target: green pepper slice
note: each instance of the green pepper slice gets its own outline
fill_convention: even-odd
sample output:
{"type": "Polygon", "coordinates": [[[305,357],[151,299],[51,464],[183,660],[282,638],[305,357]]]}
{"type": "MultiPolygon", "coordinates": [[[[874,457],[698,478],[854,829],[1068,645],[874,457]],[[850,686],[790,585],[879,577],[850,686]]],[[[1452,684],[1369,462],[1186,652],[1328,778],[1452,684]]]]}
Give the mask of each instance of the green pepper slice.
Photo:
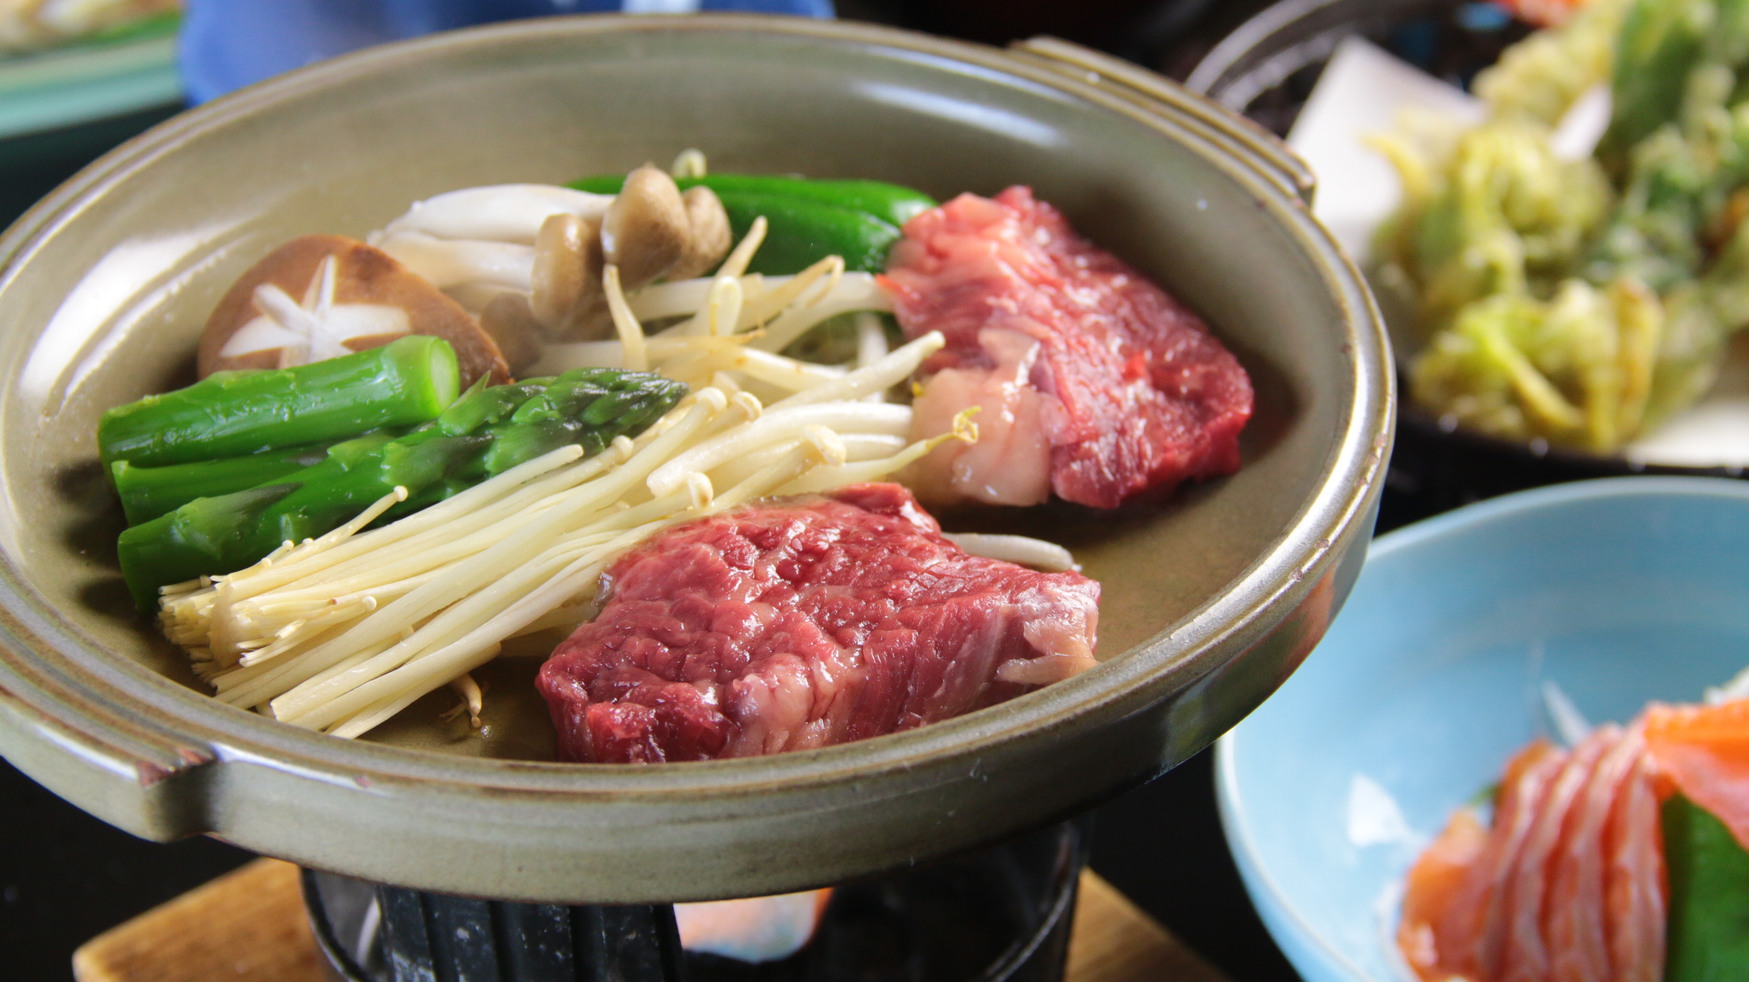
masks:
{"type": "MultiPolygon", "coordinates": [[[[766,175],[716,174],[698,178],[681,178],[676,182],[682,189],[700,185],[713,189],[725,207],[735,239],[741,238],[761,214],[769,221],[765,239],[749,266],[749,272],[771,275],[793,274],[827,256],[840,255],[850,271],[882,272],[889,251],[898,240],[902,223],[936,204],[930,197],[903,186],[872,180],[820,180],[766,175]]],[[[573,182],[570,187],[595,193],[615,194],[623,184],[624,175],[600,175],[573,182]]]]}

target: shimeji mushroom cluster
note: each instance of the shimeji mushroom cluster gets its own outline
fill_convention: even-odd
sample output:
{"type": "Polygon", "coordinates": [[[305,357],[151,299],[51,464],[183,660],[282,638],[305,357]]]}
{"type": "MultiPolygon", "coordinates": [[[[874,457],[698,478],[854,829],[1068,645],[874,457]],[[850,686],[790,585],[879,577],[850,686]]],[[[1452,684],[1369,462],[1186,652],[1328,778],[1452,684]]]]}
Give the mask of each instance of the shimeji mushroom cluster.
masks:
{"type": "Polygon", "coordinates": [[[621,290],[633,290],[659,278],[675,281],[699,276],[718,264],[732,244],[729,218],[712,190],[699,185],[682,192],[671,175],[648,165],[630,172],[618,194],[602,195],[559,186],[527,184],[476,187],[446,193],[421,202],[370,237],[370,243],[439,288],[480,319],[516,369],[536,354],[546,341],[596,338],[610,334],[607,281],[615,281],[621,290]]]}

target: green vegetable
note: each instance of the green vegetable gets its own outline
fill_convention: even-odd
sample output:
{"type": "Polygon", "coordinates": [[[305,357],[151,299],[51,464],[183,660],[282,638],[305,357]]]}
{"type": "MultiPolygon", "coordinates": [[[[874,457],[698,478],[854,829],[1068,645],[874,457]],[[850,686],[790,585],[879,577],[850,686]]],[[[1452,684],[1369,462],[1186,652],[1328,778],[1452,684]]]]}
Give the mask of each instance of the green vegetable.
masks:
{"type": "Polygon", "coordinates": [[[1739,982],[1749,978],[1749,855],[1720,820],[1679,794],[1663,803],[1661,820],[1670,891],[1664,982],[1739,982]]]}
{"type": "Polygon", "coordinates": [[[1732,102],[1737,73],[1717,63],[1697,67],[1688,77],[1687,96],[1674,116],[1629,148],[1620,205],[1587,259],[1586,275],[1596,281],[1619,275],[1635,275],[1662,293],[1703,272],[1734,233],[1745,211],[1741,193],[1749,177],[1749,102],[1732,102]]]}
{"type": "Polygon", "coordinates": [[[321,461],[327,455],[328,445],[317,444],[268,451],[244,456],[153,467],[143,467],[124,460],[110,466],[111,478],[121,498],[129,524],[137,524],[153,519],[197,498],[223,495],[273,482],[321,461]]]}
{"type": "Polygon", "coordinates": [[[777,176],[718,174],[700,178],[682,179],[678,182],[683,189],[694,184],[704,184],[720,195],[767,194],[806,200],[862,212],[894,226],[901,226],[910,219],[938,204],[932,198],[912,189],[891,183],[868,180],[815,180],[777,176]]]}
{"type": "MultiPolygon", "coordinates": [[[[932,198],[908,187],[881,181],[849,179],[815,179],[769,175],[722,174],[677,178],[676,183],[683,190],[700,185],[708,187],[720,196],[749,194],[772,195],[801,199],[862,212],[896,227],[937,204],[932,198]]],[[[616,194],[624,182],[624,175],[599,175],[575,182],[571,187],[595,193],[616,194]]]]}
{"type": "Polygon", "coordinates": [[[1708,36],[1718,15],[1715,0],[1639,0],[1629,7],[1616,43],[1612,90],[1613,118],[1599,150],[1606,160],[1621,162],[1630,150],[1675,117],[1682,103],[1690,68],[1703,63],[1708,36]]]}
{"type": "Polygon", "coordinates": [[[1620,206],[1595,241],[1581,270],[1593,283],[1631,276],[1659,293],[1667,310],[1666,328],[1660,341],[1646,421],[1653,424],[1696,402],[1712,385],[1729,338],[1749,323],[1749,240],[1743,222],[1749,203],[1749,0],[1689,0],[1668,4],[1639,1],[1631,8],[1619,42],[1615,113],[1609,142],[1599,151],[1623,173],[1620,206]]]}
{"type": "Polygon", "coordinates": [[[83,38],[79,43],[97,45],[116,44],[174,35],[181,26],[183,19],[180,12],[171,10],[107,26],[83,38]]]}
{"type": "MultiPolygon", "coordinates": [[[[899,227],[915,215],[935,205],[933,199],[902,186],[867,180],[823,180],[757,175],[717,174],[699,178],[676,179],[682,189],[701,184],[711,188],[723,203],[734,237],[742,237],[761,214],[769,221],[765,240],[749,267],[752,273],[792,274],[829,255],[842,255],[847,269],[878,272],[884,269],[887,254],[900,236],[899,227]]],[[[618,193],[624,175],[602,175],[573,182],[572,188],[604,194],[618,193]]]]}
{"type": "Polygon", "coordinates": [[[587,454],[601,451],[615,436],[637,434],[674,405],[685,392],[685,386],[657,375],[586,368],[556,377],[470,390],[435,419],[402,436],[370,435],[334,445],[319,463],[248,490],[195,500],[122,533],[117,547],[123,572],[138,603],[150,609],[161,586],[245,568],[285,543],[319,536],[350,520],[397,487],[405,487],[411,497],[384,515],[391,520],[439,501],[496,474],[565,444],[581,444],[587,454]]]}
{"type": "Polygon", "coordinates": [[[348,438],[379,427],[413,425],[433,419],[458,396],[459,376],[455,352],[442,339],[415,335],[350,355],[280,370],[219,372],[185,388],[114,408],[104,414],[98,428],[99,455],[107,467],[122,459],[141,467],[232,457],[348,438]]]}
{"type": "Polygon", "coordinates": [[[777,275],[795,273],[828,256],[841,255],[848,270],[879,272],[884,270],[888,253],[901,236],[899,228],[865,212],[778,194],[734,193],[722,198],[734,237],[739,240],[758,217],[764,216],[768,223],[765,239],[749,265],[749,272],[777,275]]]}

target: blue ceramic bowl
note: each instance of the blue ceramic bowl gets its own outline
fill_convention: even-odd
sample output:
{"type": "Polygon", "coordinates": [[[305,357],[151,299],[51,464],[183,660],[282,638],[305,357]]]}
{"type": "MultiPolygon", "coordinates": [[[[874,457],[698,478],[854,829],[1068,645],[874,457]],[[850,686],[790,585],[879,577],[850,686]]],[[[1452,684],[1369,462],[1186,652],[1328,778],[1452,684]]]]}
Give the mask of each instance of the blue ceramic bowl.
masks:
{"type": "Polygon", "coordinates": [[[1308,661],[1272,698],[1217,744],[1218,795],[1227,836],[1250,895],[1272,934],[1307,982],[1405,982],[1393,945],[1401,879],[1420,849],[1458,807],[1495,780],[1508,757],[1532,737],[1551,734],[1542,683],[1552,680],[1590,722],[1630,719],[1648,700],[1693,701],[1749,664],[1749,484],[1712,478],[1634,477],[1566,484],[1497,498],[1383,536],[1374,544],[1347,605],[1308,661]]]}

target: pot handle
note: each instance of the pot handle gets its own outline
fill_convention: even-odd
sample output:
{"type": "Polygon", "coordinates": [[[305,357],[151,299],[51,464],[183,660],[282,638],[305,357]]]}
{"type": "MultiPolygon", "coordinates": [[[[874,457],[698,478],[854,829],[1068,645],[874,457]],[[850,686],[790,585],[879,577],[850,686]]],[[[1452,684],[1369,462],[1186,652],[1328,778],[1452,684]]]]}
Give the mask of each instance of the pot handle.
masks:
{"type": "Polygon", "coordinates": [[[1011,43],[1010,51],[1028,61],[1112,93],[1155,114],[1191,128],[1200,135],[1234,152],[1291,195],[1310,205],[1315,188],[1315,178],[1309,167],[1274,135],[1255,122],[1192,93],[1160,75],[1129,62],[1054,37],[1040,36],[1011,43]]]}
{"type": "Polygon", "coordinates": [[[18,687],[6,664],[0,663],[0,755],[24,774],[81,809],[132,834],[157,841],[169,841],[207,832],[202,790],[189,784],[203,780],[215,758],[211,750],[180,745],[122,715],[102,720],[82,710],[61,705],[52,709],[34,704],[31,680],[18,687]]]}

